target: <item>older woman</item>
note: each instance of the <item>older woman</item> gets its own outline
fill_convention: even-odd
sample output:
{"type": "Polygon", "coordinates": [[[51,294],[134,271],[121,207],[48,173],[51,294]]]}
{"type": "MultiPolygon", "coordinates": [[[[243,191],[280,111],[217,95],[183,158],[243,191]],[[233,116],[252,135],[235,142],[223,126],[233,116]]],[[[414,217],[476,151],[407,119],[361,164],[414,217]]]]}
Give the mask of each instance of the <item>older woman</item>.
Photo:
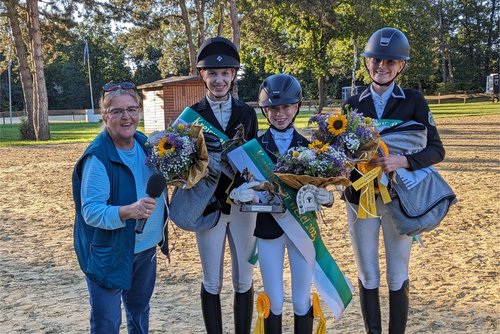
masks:
{"type": "Polygon", "coordinates": [[[105,129],[92,141],[76,164],[73,175],[73,193],[76,212],[74,230],[74,244],[80,267],[85,274],[90,297],[90,333],[118,333],[122,319],[121,314],[121,301],[124,305],[129,333],[148,333],[149,303],[155,283],[156,271],[156,245],[162,241],[162,232],[164,217],[164,207],[162,199],[154,199],[146,195],[146,185],[153,172],[145,166],[146,149],[144,145],[147,137],[136,130],[138,125],[141,100],[136,91],[134,83],[124,82],[104,85],[100,105],[105,129]],[[136,220],[148,219],[142,234],[134,233],[136,220]]]}

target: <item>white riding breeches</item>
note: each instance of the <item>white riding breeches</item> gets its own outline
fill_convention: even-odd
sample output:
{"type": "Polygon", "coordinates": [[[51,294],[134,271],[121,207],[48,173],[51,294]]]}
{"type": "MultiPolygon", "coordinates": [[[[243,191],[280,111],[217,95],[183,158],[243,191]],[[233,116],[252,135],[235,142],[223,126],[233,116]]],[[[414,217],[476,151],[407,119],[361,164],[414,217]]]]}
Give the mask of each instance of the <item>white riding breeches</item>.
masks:
{"type": "Polygon", "coordinates": [[[255,246],[255,238],[253,234],[255,227],[256,213],[239,212],[239,205],[231,204],[231,215],[222,214],[216,226],[206,231],[196,232],[197,243],[202,266],[203,274],[202,280],[205,290],[211,294],[220,294],[222,288],[224,259],[226,236],[229,243],[232,271],[232,280],[235,293],[243,293],[247,291],[251,288],[253,279],[253,266],[249,261],[255,246]]]}
{"type": "Polygon", "coordinates": [[[311,306],[310,292],[314,267],[314,263],[310,266],[285,233],[277,239],[265,239],[257,238],[257,243],[259,258],[259,264],[265,292],[270,299],[271,308],[272,314],[279,315],[282,313],[282,309],[284,297],[283,276],[285,246],[287,249],[290,266],[292,289],[292,297],[294,313],[298,315],[305,315],[309,310],[311,306]]]}
{"type": "Polygon", "coordinates": [[[379,217],[364,219],[358,219],[357,214],[358,206],[347,202],[347,217],[352,244],[356,259],[358,272],[358,278],[366,289],[371,289],[378,288],[380,284],[379,249],[379,234],[381,225],[383,234],[386,262],[386,277],[389,289],[393,291],[399,290],[402,286],[403,282],[407,280],[409,276],[409,262],[412,243],[412,237],[405,235],[399,235],[394,227],[389,215],[390,214],[379,195],[376,201],[377,211],[379,217]]]}

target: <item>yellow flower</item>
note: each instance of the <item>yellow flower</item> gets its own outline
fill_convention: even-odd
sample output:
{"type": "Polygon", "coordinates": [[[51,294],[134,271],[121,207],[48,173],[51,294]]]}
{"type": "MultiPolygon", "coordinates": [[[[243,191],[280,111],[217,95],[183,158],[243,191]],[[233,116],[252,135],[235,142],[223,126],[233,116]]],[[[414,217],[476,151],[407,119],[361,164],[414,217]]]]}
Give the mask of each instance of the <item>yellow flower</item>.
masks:
{"type": "Polygon", "coordinates": [[[308,147],[312,149],[318,149],[322,147],[323,145],[323,143],[319,140],[315,140],[315,141],[309,144],[308,147]]]}
{"type": "Polygon", "coordinates": [[[292,156],[295,158],[299,157],[300,153],[297,151],[293,151],[292,156]]]}
{"type": "Polygon", "coordinates": [[[341,134],[346,131],[348,121],[347,120],[345,116],[341,114],[337,115],[332,115],[332,116],[328,118],[328,131],[335,136],[341,134]]]}
{"type": "Polygon", "coordinates": [[[168,137],[163,137],[158,143],[157,150],[158,148],[159,155],[160,157],[164,157],[166,153],[171,153],[175,151],[175,146],[174,144],[169,142],[168,137]]]}
{"type": "Polygon", "coordinates": [[[181,123],[180,122],[177,126],[177,129],[182,131],[183,130],[185,129],[185,125],[181,123]]]}
{"type": "Polygon", "coordinates": [[[369,117],[365,117],[364,120],[365,124],[371,124],[372,123],[372,119],[369,117]]]}
{"type": "Polygon", "coordinates": [[[323,152],[327,152],[328,150],[328,144],[324,144],[324,143],[318,140],[315,140],[315,141],[309,144],[308,147],[313,150],[314,150],[316,154],[320,154],[323,152]]]}

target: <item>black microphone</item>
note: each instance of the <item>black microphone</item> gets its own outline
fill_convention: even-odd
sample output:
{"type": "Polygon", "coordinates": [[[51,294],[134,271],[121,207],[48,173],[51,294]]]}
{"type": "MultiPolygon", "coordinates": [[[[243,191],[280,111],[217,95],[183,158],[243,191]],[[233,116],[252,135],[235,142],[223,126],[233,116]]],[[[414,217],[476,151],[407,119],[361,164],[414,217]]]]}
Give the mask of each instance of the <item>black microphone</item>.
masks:
{"type": "MultiPolygon", "coordinates": [[[[152,198],[156,198],[160,196],[165,188],[166,181],[164,177],[161,173],[155,173],[148,180],[146,192],[148,196],[152,198]]],[[[135,229],[135,233],[139,234],[143,234],[143,229],[147,220],[148,219],[142,218],[144,219],[137,219],[135,229]]]]}

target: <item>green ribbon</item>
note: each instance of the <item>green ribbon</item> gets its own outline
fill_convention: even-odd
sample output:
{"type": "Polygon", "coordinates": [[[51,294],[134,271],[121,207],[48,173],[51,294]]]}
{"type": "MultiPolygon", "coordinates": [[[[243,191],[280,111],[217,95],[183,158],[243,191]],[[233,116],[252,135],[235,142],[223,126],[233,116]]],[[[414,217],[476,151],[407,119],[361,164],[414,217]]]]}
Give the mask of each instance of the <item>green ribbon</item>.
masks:
{"type": "Polygon", "coordinates": [[[178,120],[182,120],[185,124],[186,123],[198,125],[202,127],[202,131],[206,133],[211,133],[217,136],[220,140],[222,145],[223,144],[230,139],[226,134],[222,132],[212,125],[194,110],[190,107],[186,107],[183,111],[178,117],[178,120]]]}
{"type": "Polygon", "coordinates": [[[352,292],[343,274],[324,244],[321,237],[319,228],[316,219],[315,213],[309,212],[303,214],[299,214],[299,210],[296,203],[296,191],[285,184],[273,173],[273,169],[274,165],[272,161],[259,144],[257,140],[253,139],[245,144],[242,147],[254,163],[264,177],[268,180],[276,182],[280,184],[286,195],[283,199],[285,205],[294,218],[300,225],[312,241],[316,252],[316,261],[330,281],[335,286],[345,308],[352,299],[352,292]]]}

